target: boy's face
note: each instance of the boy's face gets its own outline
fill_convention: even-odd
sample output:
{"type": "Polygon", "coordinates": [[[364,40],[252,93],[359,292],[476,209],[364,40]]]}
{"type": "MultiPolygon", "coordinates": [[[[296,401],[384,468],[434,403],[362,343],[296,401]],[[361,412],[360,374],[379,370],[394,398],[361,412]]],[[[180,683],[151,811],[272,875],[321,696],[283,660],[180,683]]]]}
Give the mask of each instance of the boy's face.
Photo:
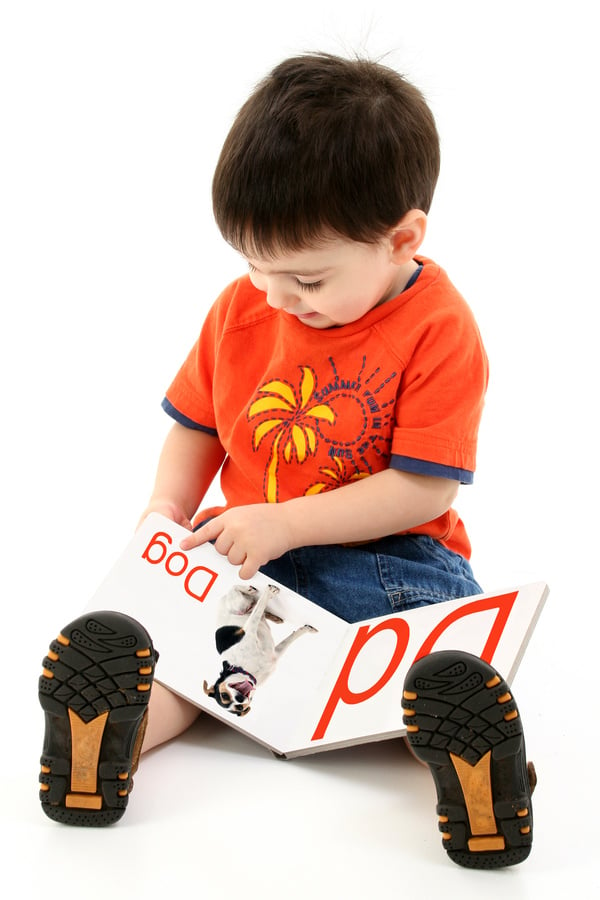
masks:
{"type": "Polygon", "coordinates": [[[283,252],[275,257],[262,258],[247,256],[251,281],[258,290],[265,292],[267,304],[295,317],[304,325],[318,329],[326,329],[357,321],[373,308],[397,295],[405,285],[411,272],[393,262],[391,248],[385,239],[376,244],[366,244],[340,238],[333,238],[314,247],[297,251],[283,252]]]}

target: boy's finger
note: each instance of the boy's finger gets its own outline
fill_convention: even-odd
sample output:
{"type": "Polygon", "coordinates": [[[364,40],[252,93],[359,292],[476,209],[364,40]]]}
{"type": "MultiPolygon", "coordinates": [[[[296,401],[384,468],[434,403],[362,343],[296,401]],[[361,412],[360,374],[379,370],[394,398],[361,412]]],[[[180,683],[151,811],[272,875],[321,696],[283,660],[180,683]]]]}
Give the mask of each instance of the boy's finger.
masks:
{"type": "Polygon", "coordinates": [[[182,550],[190,550],[199,545],[205,542],[206,539],[203,539],[197,531],[181,540],[179,545],[182,550]]]}
{"type": "Polygon", "coordinates": [[[239,577],[243,580],[247,580],[251,578],[255,575],[258,570],[258,568],[254,562],[247,557],[246,558],[239,571],[239,577]]]}
{"type": "Polygon", "coordinates": [[[182,539],[180,543],[181,549],[188,550],[200,545],[209,540],[213,539],[213,535],[210,534],[209,530],[212,523],[208,523],[199,529],[182,539]]]}

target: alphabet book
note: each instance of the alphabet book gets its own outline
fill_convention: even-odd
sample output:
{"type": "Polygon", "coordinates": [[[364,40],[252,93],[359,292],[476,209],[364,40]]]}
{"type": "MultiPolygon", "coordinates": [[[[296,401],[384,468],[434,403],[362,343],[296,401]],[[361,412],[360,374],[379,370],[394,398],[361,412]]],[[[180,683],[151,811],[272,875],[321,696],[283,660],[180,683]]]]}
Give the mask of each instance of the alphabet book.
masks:
{"type": "Polygon", "coordinates": [[[415,660],[434,650],[461,649],[482,657],[512,682],[549,591],[544,582],[529,584],[494,594],[482,594],[350,624],[259,573],[249,582],[241,582],[237,570],[208,543],[185,553],[178,548],[186,530],[157,514],[149,515],[88,604],[87,610],[116,610],[134,617],[148,630],[160,654],[155,677],[167,687],[284,758],[360,743],[404,736],[401,701],[405,675],[415,660]]]}

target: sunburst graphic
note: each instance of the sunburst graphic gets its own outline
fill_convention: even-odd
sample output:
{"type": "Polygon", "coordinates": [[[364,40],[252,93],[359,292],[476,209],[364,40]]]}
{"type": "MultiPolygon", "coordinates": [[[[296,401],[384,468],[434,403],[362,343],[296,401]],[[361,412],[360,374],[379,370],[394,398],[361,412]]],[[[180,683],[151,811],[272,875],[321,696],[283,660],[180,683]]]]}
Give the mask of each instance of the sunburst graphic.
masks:
{"type": "Polygon", "coordinates": [[[396,392],[393,386],[399,376],[396,371],[383,372],[379,366],[369,369],[367,365],[367,357],[363,355],[361,363],[355,374],[341,374],[333,357],[328,357],[333,376],[330,381],[325,382],[315,394],[315,401],[327,401],[336,415],[336,431],[318,429],[319,435],[330,448],[328,455],[332,460],[344,459],[349,479],[358,473],[372,474],[374,470],[380,467],[378,461],[388,459],[390,454],[396,392]]]}

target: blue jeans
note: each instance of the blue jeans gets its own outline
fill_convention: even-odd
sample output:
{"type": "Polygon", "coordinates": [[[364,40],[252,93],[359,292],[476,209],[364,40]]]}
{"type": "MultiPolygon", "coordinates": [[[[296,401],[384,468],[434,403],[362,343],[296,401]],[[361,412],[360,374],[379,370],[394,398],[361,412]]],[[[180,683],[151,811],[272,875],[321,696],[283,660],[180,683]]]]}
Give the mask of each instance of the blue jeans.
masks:
{"type": "Polygon", "coordinates": [[[263,573],[348,622],[354,622],[405,611],[418,607],[481,593],[482,589],[476,581],[469,563],[465,558],[449,550],[436,540],[425,535],[400,535],[357,546],[332,545],[304,547],[290,551],[260,568],[263,573]]]}

